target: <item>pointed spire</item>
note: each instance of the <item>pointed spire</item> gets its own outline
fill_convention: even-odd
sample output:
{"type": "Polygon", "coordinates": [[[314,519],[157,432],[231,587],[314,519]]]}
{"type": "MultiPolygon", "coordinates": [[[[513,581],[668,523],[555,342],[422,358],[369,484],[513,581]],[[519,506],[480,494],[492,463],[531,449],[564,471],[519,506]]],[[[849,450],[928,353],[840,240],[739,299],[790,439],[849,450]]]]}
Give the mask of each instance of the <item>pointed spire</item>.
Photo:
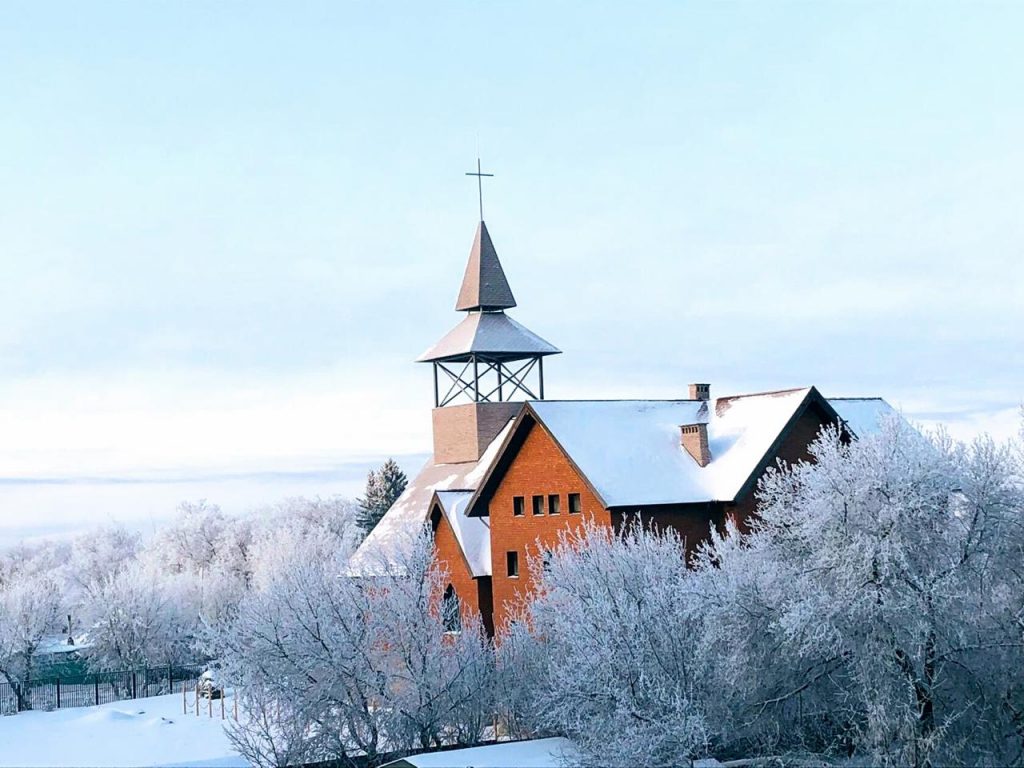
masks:
{"type": "Polygon", "coordinates": [[[515,307],[516,303],[485,224],[482,220],[477,230],[455,309],[461,311],[496,311],[515,307]]]}

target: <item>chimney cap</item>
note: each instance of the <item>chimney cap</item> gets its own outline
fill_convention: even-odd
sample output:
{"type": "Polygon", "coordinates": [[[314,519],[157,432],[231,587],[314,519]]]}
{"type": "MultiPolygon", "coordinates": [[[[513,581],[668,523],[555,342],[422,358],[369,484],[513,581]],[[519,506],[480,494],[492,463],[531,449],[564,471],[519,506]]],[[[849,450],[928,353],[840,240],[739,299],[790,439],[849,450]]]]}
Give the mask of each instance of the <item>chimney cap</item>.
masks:
{"type": "Polygon", "coordinates": [[[680,441],[682,446],[700,467],[705,467],[711,462],[712,458],[709,445],[707,424],[703,422],[680,425],[680,441]]]}
{"type": "Polygon", "coordinates": [[[691,383],[689,386],[689,399],[694,400],[710,400],[710,383],[691,383]]]}

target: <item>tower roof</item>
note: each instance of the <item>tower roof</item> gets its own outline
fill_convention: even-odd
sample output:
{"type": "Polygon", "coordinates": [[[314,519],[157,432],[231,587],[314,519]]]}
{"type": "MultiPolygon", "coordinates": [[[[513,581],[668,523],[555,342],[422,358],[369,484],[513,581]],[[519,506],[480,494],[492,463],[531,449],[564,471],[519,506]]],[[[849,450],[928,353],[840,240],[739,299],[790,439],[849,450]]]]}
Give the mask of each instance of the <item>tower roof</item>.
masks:
{"type": "Polygon", "coordinates": [[[456,307],[457,311],[495,311],[515,307],[516,303],[485,224],[482,219],[477,230],[465,272],[456,307]]]}
{"type": "Polygon", "coordinates": [[[424,362],[468,360],[473,354],[501,360],[511,360],[557,354],[561,351],[509,317],[503,312],[478,312],[474,311],[433,346],[417,358],[417,362],[424,362]]]}

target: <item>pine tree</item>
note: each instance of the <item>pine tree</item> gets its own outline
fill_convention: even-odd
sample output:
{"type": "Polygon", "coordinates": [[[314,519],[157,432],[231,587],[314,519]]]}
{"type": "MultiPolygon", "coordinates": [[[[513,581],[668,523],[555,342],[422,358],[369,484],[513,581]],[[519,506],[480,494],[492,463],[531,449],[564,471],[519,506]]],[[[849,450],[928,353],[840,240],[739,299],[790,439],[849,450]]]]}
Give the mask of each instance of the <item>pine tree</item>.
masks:
{"type": "Polygon", "coordinates": [[[358,500],[359,508],[356,522],[367,534],[372,530],[405,489],[408,483],[407,477],[394,460],[390,458],[377,470],[371,470],[368,474],[365,495],[358,500]]]}

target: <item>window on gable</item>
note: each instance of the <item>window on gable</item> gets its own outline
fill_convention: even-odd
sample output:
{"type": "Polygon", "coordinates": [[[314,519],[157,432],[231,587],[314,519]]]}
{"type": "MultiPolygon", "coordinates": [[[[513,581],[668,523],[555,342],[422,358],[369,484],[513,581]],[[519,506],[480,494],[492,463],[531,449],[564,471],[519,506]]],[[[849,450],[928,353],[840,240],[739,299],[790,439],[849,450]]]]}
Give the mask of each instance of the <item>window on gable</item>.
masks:
{"type": "Polygon", "coordinates": [[[534,495],[532,498],[532,509],[533,515],[539,516],[544,514],[544,495],[534,495]]]}
{"type": "Polygon", "coordinates": [[[441,605],[442,619],[444,631],[448,633],[456,633],[461,632],[461,616],[460,603],[457,595],[454,589],[453,585],[449,584],[444,593],[441,605]]]}
{"type": "Polygon", "coordinates": [[[519,575],[519,565],[518,552],[514,551],[507,551],[507,575],[511,578],[517,578],[519,575]]]}
{"type": "Polygon", "coordinates": [[[548,515],[558,515],[560,512],[560,496],[557,494],[552,494],[548,496],[548,515]]]}
{"type": "Polygon", "coordinates": [[[523,516],[525,512],[525,499],[521,496],[515,496],[513,499],[513,512],[514,516],[523,516]]]}
{"type": "Polygon", "coordinates": [[[581,501],[581,497],[579,493],[569,493],[568,498],[569,514],[579,514],[582,510],[581,501]]]}

